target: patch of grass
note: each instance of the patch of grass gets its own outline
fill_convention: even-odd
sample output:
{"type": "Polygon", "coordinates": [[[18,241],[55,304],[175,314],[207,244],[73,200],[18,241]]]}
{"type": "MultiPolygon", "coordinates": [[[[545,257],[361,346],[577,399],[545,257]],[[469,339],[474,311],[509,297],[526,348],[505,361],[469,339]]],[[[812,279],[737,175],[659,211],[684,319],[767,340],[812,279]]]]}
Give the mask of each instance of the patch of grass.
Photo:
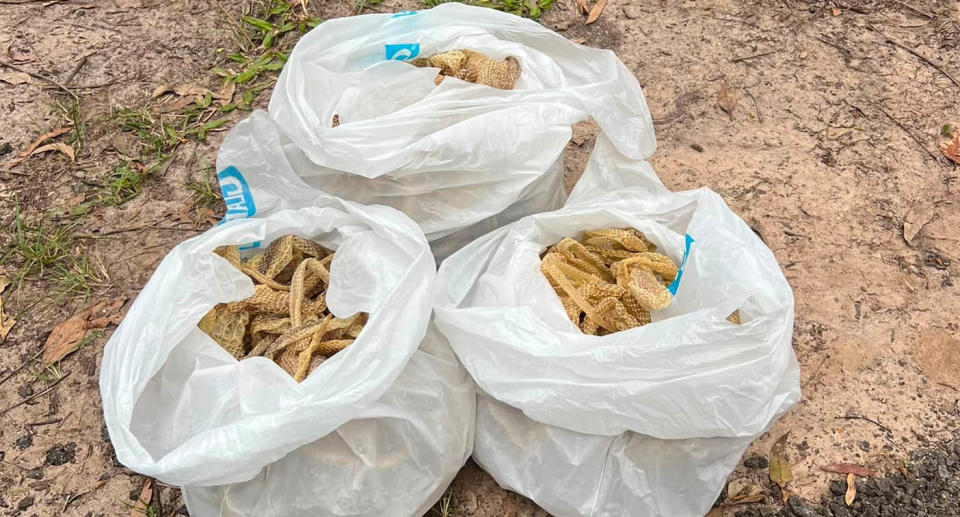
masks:
{"type": "MultiPolygon", "coordinates": [[[[499,10],[505,12],[519,16],[535,19],[539,19],[545,11],[552,7],[556,0],[466,0],[461,3],[499,10]]],[[[432,7],[455,0],[419,0],[423,6],[428,8],[432,7]]]]}
{"type": "Polygon", "coordinates": [[[67,143],[71,145],[78,153],[84,147],[85,127],[84,119],[79,99],[74,97],[70,97],[62,101],[55,101],[55,108],[73,128],[67,143]]]}
{"type": "Polygon", "coordinates": [[[373,6],[382,4],[384,0],[358,0],[355,5],[355,14],[358,15],[363,13],[363,10],[370,6],[373,6]]]}
{"type": "Polygon", "coordinates": [[[440,517],[456,517],[456,513],[452,506],[452,491],[449,487],[444,494],[434,507],[431,509],[431,513],[439,516],[440,517]]]}
{"type": "Polygon", "coordinates": [[[70,215],[75,217],[87,214],[99,208],[107,206],[120,206],[135,198],[141,191],[146,181],[164,162],[157,163],[149,167],[133,161],[123,161],[115,166],[103,179],[101,183],[87,200],[71,208],[70,215]]]}
{"type": "MultiPolygon", "coordinates": [[[[225,112],[237,109],[248,111],[252,109],[252,104],[261,91],[272,86],[275,78],[287,60],[290,50],[300,36],[323,21],[310,15],[304,2],[294,7],[286,0],[256,0],[242,7],[240,19],[233,25],[232,36],[238,50],[225,56],[229,62],[214,68],[212,72],[226,81],[237,85],[238,102],[225,104],[219,109],[225,112]]],[[[368,3],[379,2],[383,0],[364,0],[368,3]]]]}
{"type": "Polygon", "coordinates": [[[33,226],[24,221],[20,210],[19,199],[14,198],[14,220],[11,228],[5,230],[11,241],[9,250],[0,257],[0,265],[14,263],[17,269],[14,278],[19,289],[25,279],[34,277],[53,281],[57,285],[60,296],[86,294],[94,287],[103,283],[103,276],[93,268],[88,257],[76,246],[71,232],[73,225],[48,227],[42,224],[33,226]]]}
{"type": "Polygon", "coordinates": [[[219,206],[222,202],[222,199],[218,184],[214,177],[212,167],[203,167],[201,174],[201,179],[198,181],[189,181],[185,183],[185,187],[194,192],[195,200],[197,206],[212,208],[219,206]]]}

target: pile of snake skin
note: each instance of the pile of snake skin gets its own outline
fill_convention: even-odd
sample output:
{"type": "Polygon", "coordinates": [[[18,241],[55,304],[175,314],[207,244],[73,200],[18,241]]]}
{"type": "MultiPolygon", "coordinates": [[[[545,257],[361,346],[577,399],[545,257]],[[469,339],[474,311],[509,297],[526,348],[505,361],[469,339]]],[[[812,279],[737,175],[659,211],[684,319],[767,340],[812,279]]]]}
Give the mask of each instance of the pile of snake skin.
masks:
{"type": "Polygon", "coordinates": [[[553,246],[542,256],[541,271],[557,293],[569,318],[586,335],[605,335],[651,323],[650,311],[665,309],[671,302],[672,296],[667,287],[677,276],[678,267],[669,257],[655,252],[656,247],[637,229],[606,229],[585,231],[581,241],[565,238],[553,246]]]}
{"type": "Polygon", "coordinates": [[[442,52],[425,58],[418,58],[409,62],[415,66],[439,68],[440,70],[434,81],[438,85],[443,81],[444,77],[455,77],[465,81],[504,90],[513,90],[521,74],[519,62],[514,57],[508,57],[503,60],[497,60],[479,52],[466,49],[442,52]]]}
{"type": "Polygon", "coordinates": [[[330,265],[335,254],[314,242],[295,235],[286,235],[272,242],[262,253],[242,259],[237,246],[222,246],[213,251],[252,279],[254,283],[255,295],[241,301],[218,304],[201,319],[197,326],[238,359],[260,356],[273,360],[299,383],[327,358],[348,346],[356,339],[366,322],[367,315],[363,312],[344,319],[336,318],[328,311],[325,298],[330,279],[330,265]]]}

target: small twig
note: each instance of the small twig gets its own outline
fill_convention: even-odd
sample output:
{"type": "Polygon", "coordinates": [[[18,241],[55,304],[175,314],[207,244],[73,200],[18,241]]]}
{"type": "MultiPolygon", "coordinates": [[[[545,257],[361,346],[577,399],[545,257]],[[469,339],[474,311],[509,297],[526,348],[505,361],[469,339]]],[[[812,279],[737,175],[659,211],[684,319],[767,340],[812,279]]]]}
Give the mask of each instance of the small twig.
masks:
{"type": "Polygon", "coordinates": [[[95,52],[87,54],[83,56],[77,64],[67,76],[63,83],[68,84],[72,82],[72,81],[86,63],[89,57],[95,54],[95,52]]]}
{"type": "Polygon", "coordinates": [[[896,3],[908,9],[909,10],[919,14],[929,19],[933,19],[935,17],[931,14],[926,12],[905,3],[899,0],[892,0],[896,3]]]}
{"type": "Polygon", "coordinates": [[[960,391],[960,389],[957,388],[949,384],[941,382],[938,382],[937,384],[942,386],[947,387],[953,390],[954,391],[960,391]]]}
{"type": "Polygon", "coordinates": [[[68,94],[78,101],[80,100],[75,93],[59,82],[43,74],[37,72],[33,72],[2,60],[0,60],[0,65],[29,75],[54,85],[68,94]]]}
{"type": "Polygon", "coordinates": [[[744,89],[747,94],[752,100],[754,104],[757,111],[757,115],[759,123],[763,123],[763,118],[757,101],[753,94],[747,89],[746,88],[744,89]]]}
{"type": "Polygon", "coordinates": [[[44,421],[28,423],[26,425],[31,427],[36,427],[53,424],[61,422],[64,419],[62,418],[58,418],[44,421]]]}
{"type": "Polygon", "coordinates": [[[781,51],[778,49],[769,51],[744,57],[733,59],[731,61],[732,63],[736,63],[759,57],[770,55],[781,51]]]}
{"type": "Polygon", "coordinates": [[[11,461],[1,460],[0,459],[0,463],[8,465],[14,466],[24,471],[29,471],[32,469],[29,469],[11,461]]]}
{"type": "Polygon", "coordinates": [[[1,416],[16,408],[21,406],[39,397],[44,395],[49,392],[70,375],[73,372],[67,372],[51,384],[48,388],[13,405],[7,408],[0,412],[0,416],[1,416]]]}
{"type": "Polygon", "coordinates": [[[843,416],[835,417],[835,419],[854,420],[863,420],[871,423],[879,427],[888,433],[892,434],[892,431],[887,427],[875,420],[862,416],[855,415],[851,416],[843,416]]]}
{"type": "Polygon", "coordinates": [[[879,105],[875,106],[898,126],[898,127],[920,146],[927,154],[933,158],[935,162],[940,163],[939,157],[932,152],[910,131],[898,119],[894,117],[879,105]]]}
{"type": "Polygon", "coordinates": [[[876,28],[868,25],[869,28],[884,37],[886,41],[910,53],[916,57],[934,68],[952,81],[955,85],[960,86],[960,81],[954,77],[938,64],[911,48],[898,42],[888,35],[876,28]]]}
{"type": "Polygon", "coordinates": [[[206,230],[187,227],[165,226],[160,226],[142,225],[140,226],[116,229],[103,231],[96,234],[90,233],[76,233],[72,235],[75,237],[97,239],[116,234],[143,230],[147,231],[156,230],[202,232],[206,230]]]}
{"type": "Polygon", "coordinates": [[[0,381],[0,385],[4,384],[8,380],[20,371],[31,363],[43,353],[43,350],[40,350],[33,356],[29,359],[23,362],[20,366],[10,373],[0,381]]]}

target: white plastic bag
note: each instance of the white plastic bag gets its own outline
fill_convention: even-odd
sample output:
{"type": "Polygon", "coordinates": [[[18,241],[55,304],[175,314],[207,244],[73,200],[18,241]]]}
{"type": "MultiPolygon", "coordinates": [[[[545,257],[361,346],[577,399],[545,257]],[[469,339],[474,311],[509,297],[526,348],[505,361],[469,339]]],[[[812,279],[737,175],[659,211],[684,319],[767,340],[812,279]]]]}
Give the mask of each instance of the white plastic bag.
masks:
{"type": "Polygon", "coordinates": [[[471,381],[435,328],[427,334],[436,266],[423,233],[413,221],[390,207],[358,205],[285,182],[285,176],[265,168],[245,167],[254,174],[245,176],[233,167],[220,171],[219,178],[231,220],[177,246],[165,257],[106,346],[100,380],[105,420],[119,460],[131,469],[182,487],[192,516],[272,516],[324,515],[343,516],[422,515],[441,495],[472,450],[475,395],[471,381]],[[252,281],[211,250],[226,243],[258,247],[293,232],[335,250],[327,303],[334,315],[344,318],[359,311],[370,313],[367,325],[353,344],[326,361],[299,384],[276,364],[262,356],[237,361],[195,325],[217,303],[239,300],[253,294],[252,281]]]}
{"type": "Polygon", "coordinates": [[[387,205],[399,209],[421,225],[439,260],[488,231],[529,214],[559,208],[564,201],[562,152],[570,137],[573,123],[592,117],[621,152],[633,159],[647,158],[655,149],[651,119],[638,82],[612,52],[579,46],[530,20],[488,9],[452,3],[419,12],[367,15],[327,21],[302,37],[293,51],[272,94],[268,112],[286,135],[283,150],[295,171],[308,184],[349,200],[387,205]],[[438,86],[433,83],[438,69],[414,67],[400,61],[463,48],[478,50],[498,60],[511,56],[519,60],[521,75],[515,90],[506,91],[448,78],[438,86]],[[340,125],[332,127],[335,115],[340,125]]]}
{"type": "Polygon", "coordinates": [[[772,253],[714,192],[705,189],[667,194],[653,178],[650,166],[619,154],[607,139],[600,137],[586,172],[563,209],[528,217],[482,237],[447,259],[439,269],[435,321],[484,393],[479,399],[474,459],[502,485],[530,497],[555,516],[626,515],[701,516],[709,509],[746,446],[799,398],[799,370],[792,347],[793,295],[772,253]],[[669,308],[652,313],[652,324],[600,337],[584,335],[570,322],[555,292],[540,271],[540,253],[563,237],[578,236],[582,230],[629,226],[640,230],[682,268],[675,296],[669,308]],[[725,318],[737,308],[744,323],[735,326],[725,318]]]}

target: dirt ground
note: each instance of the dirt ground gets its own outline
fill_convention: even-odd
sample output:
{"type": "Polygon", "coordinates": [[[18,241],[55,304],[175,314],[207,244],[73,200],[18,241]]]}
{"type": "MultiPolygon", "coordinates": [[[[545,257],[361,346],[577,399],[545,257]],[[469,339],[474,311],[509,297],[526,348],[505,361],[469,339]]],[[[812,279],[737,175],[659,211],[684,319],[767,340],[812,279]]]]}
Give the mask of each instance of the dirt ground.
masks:
{"type": "MultiPolygon", "coordinates": [[[[652,163],[667,187],[677,190],[707,186],[720,193],[772,248],[797,296],[794,344],[802,370],[803,400],[751,447],[711,516],[794,515],[843,515],[836,498],[845,477],[820,469],[830,463],[855,463],[883,474],[911,479],[911,467],[942,450],[943,483],[956,483],[960,466],[954,441],[960,431],[960,268],[960,213],[956,166],[939,152],[947,124],[960,127],[960,8],[953,0],[776,1],[609,1],[599,21],[587,26],[572,0],[559,0],[540,21],[578,43],[612,49],[640,79],[655,120],[659,147],[652,163]],[[765,460],[774,441],[789,430],[787,449],[794,477],[788,506],[768,480],[765,460]],[[745,503],[736,493],[763,496],[761,502],[745,503]]],[[[2,294],[5,312],[17,320],[0,349],[0,515],[127,515],[145,479],[117,464],[103,428],[97,381],[102,348],[113,327],[93,332],[74,353],[48,368],[36,356],[53,327],[84,307],[105,300],[132,300],[163,256],[176,244],[206,229],[222,214],[222,204],[207,187],[223,131],[247,112],[215,108],[230,103],[264,107],[275,72],[261,74],[225,99],[215,70],[232,67],[231,53],[254,53],[238,27],[250,4],[239,1],[77,0],[0,0],[0,61],[18,69],[0,66],[0,163],[11,161],[41,134],[65,126],[73,129],[44,143],[62,142],[77,152],[73,163],[59,150],[37,153],[11,169],[0,164],[0,272],[15,281],[2,294]],[[159,85],[191,84],[214,92],[212,108],[186,116],[176,94],[152,95],[159,85]],[[157,137],[141,126],[163,117],[181,124],[176,138],[157,137]]],[[[547,515],[532,502],[504,490],[470,462],[448,492],[453,516],[547,515]]],[[[423,7],[412,0],[358,3],[311,1],[309,14],[321,18],[423,7]]],[[[567,155],[568,183],[574,182],[592,147],[597,129],[588,123],[577,127],[567,155]]],[[[185,513],[176,488],[162,486],[155,496],[161,516],[185,513]]],[[[869,494],[855,514],[868,515],[869,494]]],[[[297,36],[290,32],[281,38],[289,46],[297,36]]]]}

